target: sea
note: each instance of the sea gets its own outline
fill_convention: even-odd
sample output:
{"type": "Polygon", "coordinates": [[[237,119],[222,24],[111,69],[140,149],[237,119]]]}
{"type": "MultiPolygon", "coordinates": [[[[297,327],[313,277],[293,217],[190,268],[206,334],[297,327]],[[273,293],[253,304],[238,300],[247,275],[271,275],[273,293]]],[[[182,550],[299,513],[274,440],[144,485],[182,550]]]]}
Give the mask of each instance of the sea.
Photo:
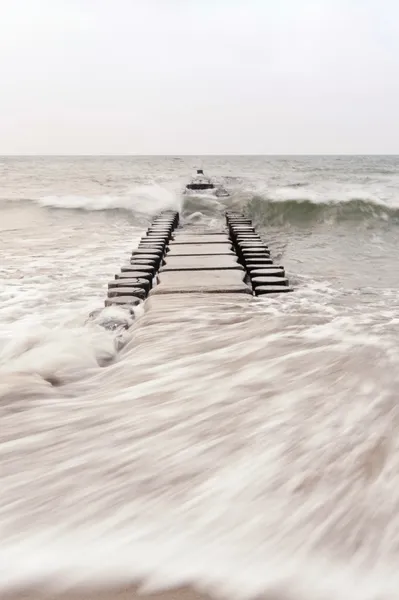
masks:
{"type": "Polygon", "coordinates": [[[0,591],[45,580],[64,587],[144,580],[151,590],[182,584],[195,584],[238,600],[258,596],[299,600],[384,600],[399,596],[399,156],[223,156],[115,157],[0,157],[0,591]],[[224,226],[226,208],[248,214],[270,247],[274,263],[284,265],[294,292],[221,308],[206,302],[158,315],[156,324],[142,327],[143,310],[104,309],[107,285],[124,264],[155,215],[166,208],[180,211],[182,224],[217,231],[224,226]],[[231,193],[229,198],[187,197],[181,192],[196,168],[203,168],[231,193]]]}

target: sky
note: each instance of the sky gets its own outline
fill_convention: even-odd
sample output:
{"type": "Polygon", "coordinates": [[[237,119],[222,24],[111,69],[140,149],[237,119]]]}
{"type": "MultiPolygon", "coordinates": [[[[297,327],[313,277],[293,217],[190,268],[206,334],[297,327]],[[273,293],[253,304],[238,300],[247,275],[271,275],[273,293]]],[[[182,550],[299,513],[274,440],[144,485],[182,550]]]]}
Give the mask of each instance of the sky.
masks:
{"type": "Polygon", "coordinates": [[[399,154],[399,0],[0,0],[0,154],[173,154],[399,154]]]}

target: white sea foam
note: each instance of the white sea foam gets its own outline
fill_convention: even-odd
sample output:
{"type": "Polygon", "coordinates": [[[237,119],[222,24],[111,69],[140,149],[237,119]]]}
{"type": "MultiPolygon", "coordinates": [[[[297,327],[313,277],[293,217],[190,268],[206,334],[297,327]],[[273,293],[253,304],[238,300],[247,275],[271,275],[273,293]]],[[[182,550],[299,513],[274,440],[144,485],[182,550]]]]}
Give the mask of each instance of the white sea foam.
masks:
{"type": "MultiPolygon", "coordinates": [[[[172,311],[159,310],[152,316],[103,306],[108,281],[126,260],[154,211],[181,203],[151,185],[158,201],[135,191],[128,205],[128,194],[104,194],[100,211],[98,193],[76,194],[76,184],[72,196],[83,197],[81,211],[53,211],[36,204],[6,207],[8,228],[0,238],[0,552],[0,585],[4,587],[47,577],[62,583],[125,581],[145,577],[150,588],[194,580],[239,598],[267,590],[271,596],[316,600],[396,598],[399,585],[397,566],[399,485],[399,412],[397,407],[398,369],[399,297],[395,263],[396,236],[381,230],[376,235],[352,236],[342,229],[266,233],[273,253],[278,251],[297,289],[283,297],[253,301],[249,306],[201,304],[172,311]],[[128,208],[129,213],[107,208],[128,208]]],[[[221,225],[223,205],[206,207],[199,217],[221,225]]],[[[52,183],[52,202],[67,205],[69,196],[52,183]]]]}
{"type": "Polygon", "coordinates": [[[145,185],[135,186],[120,196],[111,194],[94,196],[90,195],[77,195],[73,194],[63,195],[52,195],[44,196],[37,200],[38,204],[44,207],[68,209],[79,209],[87,211],[97,211],[121,209],[129,210],[151,216],[168,209],[177,210],[181,210],[182,201],[180,196],[170,189],[154,183],[145,185]]]}
{"type": "MultiPolygon", "coordinates": [[[[395,598],[396,524],[397,411],[392,369],[399,359],[391,327],[377,330],[372,314],[328,314],[321,305],[313,305],[313,315],[298,314],[298,299],[290,297],[278,305],[276,301],[258,302],[258,310],[203,305],[186,313],[134,325],[127,344],[115,363],[103,369],[85,350],[99,351],[107,334],[87,335],[82,349],[82,330],[58,332],[59,350],[55,360],[48,334],[33,341],[42,344],[42,365],[28,352],[25,365],[31,369],[31,397],[25,393],[16,413],[6,411],[3,416],[6,427],[0,449],[3,468],[3,500],[0,523],[3,534],[0,560],[3,585],[46,576],[74,582],[120,580],[146,575],[160,586],[192,579],[245,594],[278,589],[293,597],[332,598],[345,593],[354,598],[372,598],[372,589],[395,598]],[[45,364],[55,377],[67,356],[77,378],[67,378],[52,392],[36,387],[34,376],[45,364]],[[45,401],[35,402],[38,390],[45,401]],[[14,437],[23,428],[23,438],[14,437]]],[[[25,347],[10,341],[8,375],[3,369],[2,382],[13,373],[13,361],[25,347]]],[[[6,407],[13,407],[10,393],[6,407]]]]}

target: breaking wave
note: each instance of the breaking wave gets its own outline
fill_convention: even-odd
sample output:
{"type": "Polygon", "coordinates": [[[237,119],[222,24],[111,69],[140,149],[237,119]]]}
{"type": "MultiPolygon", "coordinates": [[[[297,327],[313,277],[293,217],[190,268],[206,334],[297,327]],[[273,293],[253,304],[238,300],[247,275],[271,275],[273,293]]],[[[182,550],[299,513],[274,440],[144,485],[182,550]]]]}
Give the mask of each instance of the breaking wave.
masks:
{"type": "Polygon", "coordinates": [[[76,195],[72,194],[64,195],[54,195],[44,196],[34,201],[39,205],[46,208],[92,211],[119,210],[133,211],[137,213],[153,215],[163,210],[168,209],[181,210],[181,199],[174,189],[152,183],[153,184],[140,185],[133,188],[127,193],[117,195],[107,194],[96,196],[76,195]]]}
{"type": "Polygon", "coordinates": [[[362,198],[352,198],[337,201],[329,200],[316,200],[308,198],[291,198],[280,200],[271,199],[260,196],[254,196],[245,204],[245,209],[258,225],[308,225],[320,223],[350,223],[369,224],[387,222],[399,223],[399,206],[392,206],[373,200],[362,198]]]}
{"type": "Polygon", "coordinates": [[[137,187],[131,194],[123,196],[108,195],[95,197],[68,195],[64,196],[47,196],[35,201],[39,206],[55,209],[94,211],[105,211],[122,210],[131,212],[138,216],[151,216],[163,210],[170,209],[178,210],[186,222],[218,219],[222,218],[226,209],[244,210],[252,217],[258,226],[281,226],[285,225],[300,226],[328,223],[366,224],[370,226],[384,223],[399,224],[399,207],[371,198],[354,196],[340,199],[332,199],[306,194],[306,190],[302,188],[302,195],[297,188],[297,193],[286,194],[286,197],[265,195],[253,195],[248,200],[248,194],[233,194],[228,198],[217,198],[212,196],[186,197],[179,192],[174,192],[157,185],[137,187]]]}
{"type": "Polygon", "coordinates": [[[101,194],[53,194],[29,198],[0,199],[0,203],[30,202],[44,208],[86,212],[125,211],[131,213],[140,220],[141,217],[151,217],[163,210],[170,209],[178,210],[186,223],[193,222],[207,222],[224,218],[225,209],[244,210],[253,218],[258,226],[277,225],[303,226],[326,223],[343,223],[375,225],[387,222],[396,224],[399,220],[399,203],[392,189],[379,190],[373,185],[355,185],[350,189],[345,185],[320,183],[307,180],[293,179],[280,186],[269,187],[273,176],[266,185],[249,179],[244,180],[231,177],[224,177],[221,183],[230,193],[230,197],[217,197],[213,194],[183,195],[184,183],[179,179],[158,183],[154,180],[147,183],[133,185],[125,190],[116,190],[101,194]]]}

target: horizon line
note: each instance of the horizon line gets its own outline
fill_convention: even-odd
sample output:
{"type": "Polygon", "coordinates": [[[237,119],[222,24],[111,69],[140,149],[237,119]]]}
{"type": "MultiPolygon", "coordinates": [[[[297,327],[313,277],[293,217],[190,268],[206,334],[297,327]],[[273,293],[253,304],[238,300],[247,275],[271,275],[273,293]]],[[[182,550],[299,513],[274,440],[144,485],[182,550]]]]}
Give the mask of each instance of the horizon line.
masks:
{"type": "Polygon", "coordinates": [[[43,154],[39,153],[25,154],[13,153],[9,154],[5,153],[0,153],[0,158],[67,158],[71,157],[78,158],[108,158],[112,157],[121,158],[170,158],[211,157],[323,157],[327,156],[334,157],[374,157],[389,156],[394,157],[399,156],[399,153],[288,153],[284,154],[278,153],[249,153],[237,154],[233,153],[201,154],[179,154],[175,153],[167,154],[117,154],[113,153],[109,154],[74,154],[70,153],[66,154],[43,154]]]}

